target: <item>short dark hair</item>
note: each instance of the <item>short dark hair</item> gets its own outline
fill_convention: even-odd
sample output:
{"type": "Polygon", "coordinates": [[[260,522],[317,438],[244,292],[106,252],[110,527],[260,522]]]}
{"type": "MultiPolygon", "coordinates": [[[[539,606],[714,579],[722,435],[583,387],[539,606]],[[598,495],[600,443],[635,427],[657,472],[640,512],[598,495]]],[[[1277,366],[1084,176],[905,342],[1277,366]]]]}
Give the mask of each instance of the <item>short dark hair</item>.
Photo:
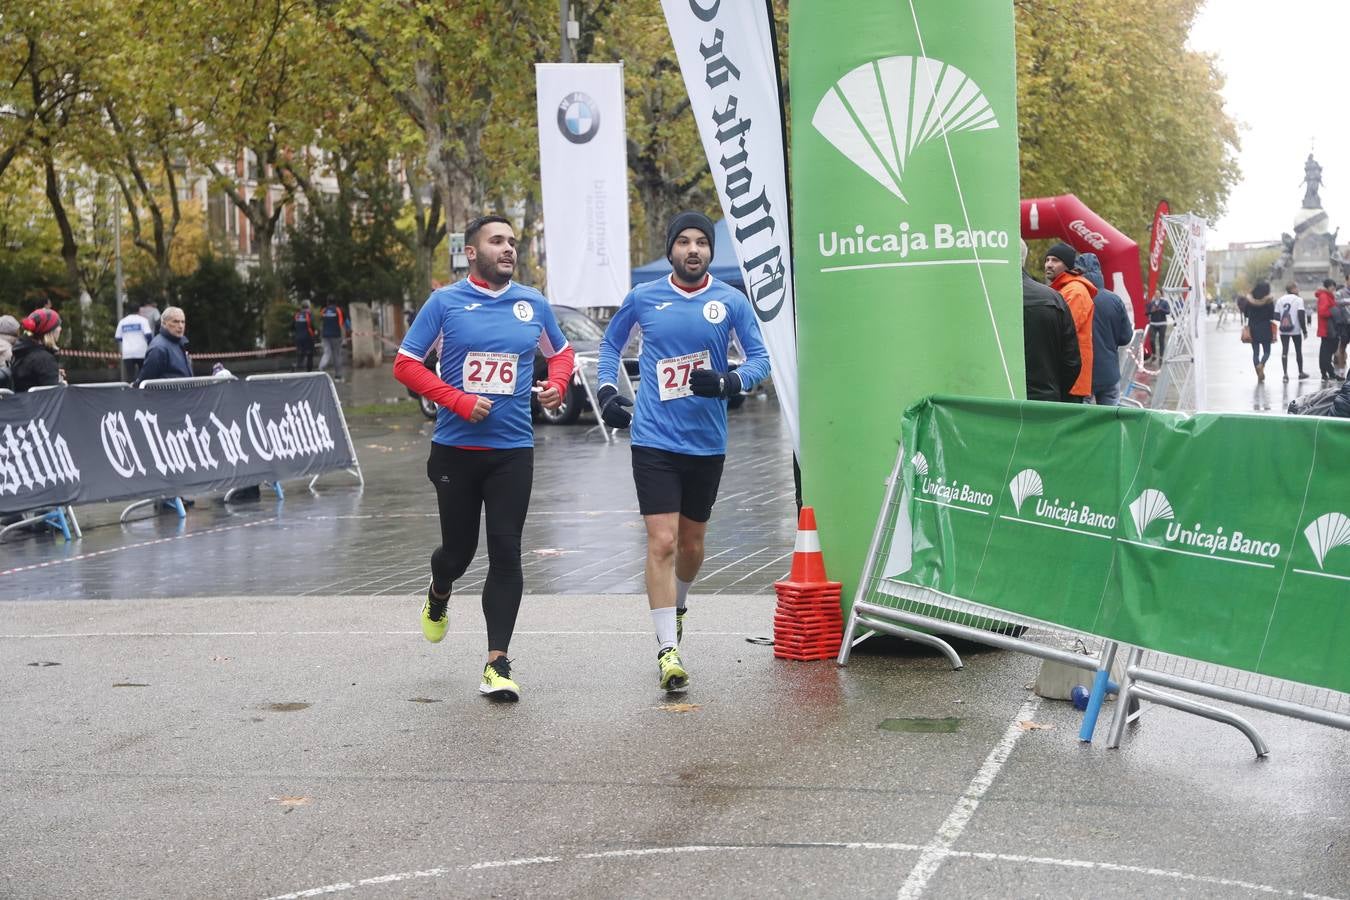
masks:
{"type": "Polygon", "coordinates": [[[478,217],[470,221],[467,225],[465,231],[465,246],[473,244],[478,232],[487,224],[498,223],[504,224],[513,227],[511,221],[503,216],[492,214],[478,217]]]}
{"type": "Polygon", "coordinates": [[[1264,298],[1270,294],[1270,286],[1268,281],[1262,280],[1256,282],[1252,289],[1251,295],[1252,299],[1259,300],[1264,298]]]}
{"type": "Polygon", "coordinates": [[[1336,282],[1329,278],[1323,280],[1323,288],[1331,288],[1336,286],[1336,282]]]}

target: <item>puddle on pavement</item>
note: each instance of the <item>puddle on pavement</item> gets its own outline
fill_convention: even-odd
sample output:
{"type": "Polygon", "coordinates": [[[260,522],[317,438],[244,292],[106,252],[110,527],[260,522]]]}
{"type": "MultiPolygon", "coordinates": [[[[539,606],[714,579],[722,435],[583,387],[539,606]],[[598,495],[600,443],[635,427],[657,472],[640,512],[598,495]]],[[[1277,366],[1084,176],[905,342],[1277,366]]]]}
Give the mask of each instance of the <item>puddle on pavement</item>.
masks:
{"type": "Polygon", "coordinates": [[[58,662],[50,661],[35,661],[27,664],[28,666],[35,667],[49,667],[62,665],[58,662]]]}
{"type": "Polygon", "coordinates": [[[412,698],[408,698],[408,702],[421,703],[436,703],[443,702],[439,699],[420,697],[416,697],[412,698]]]}
{"type": "Polygon", "coordinates": [[[148,687],[148,683],[133,683],[126,682],[122,683],[113,683],[112,687],[116,688],[137,687],[148,687]]]}
{"type": "Polygon", "coordinates": [[[266,711],[281,712],[289,712],[300,711],[309,708],[312,704],[300,702],[281,702],[268,704],[263,707],[266,711]]]}
{"type": "Polygon", "coordinates": [[[961,722],[960,718],[956,717],[936,718],[903,717],[885,719],[877,725],[880,729],[894,732],[927,734],[932,733],[953,733],[957,731],[961,722]]]}

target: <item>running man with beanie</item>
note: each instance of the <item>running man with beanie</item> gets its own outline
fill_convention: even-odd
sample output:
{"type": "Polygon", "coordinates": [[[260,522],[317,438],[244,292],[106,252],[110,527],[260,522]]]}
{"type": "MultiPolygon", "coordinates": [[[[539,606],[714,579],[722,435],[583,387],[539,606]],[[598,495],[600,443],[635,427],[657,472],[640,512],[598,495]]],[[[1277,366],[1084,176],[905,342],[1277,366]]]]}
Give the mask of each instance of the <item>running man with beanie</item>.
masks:
{"type": "Polygon", "coordinates": [[[509,219],[489,214],[469,222],[464,235],[470,273],[466,279],[433,292],[418,313],[398,352],[393,373],[401,383],[440,405],[426,471],[437,493],[442,542],[431,555],[431,580],[420,618],[424,637],[435,644],[443,640],[448,624],[447,608],[452,586],[466,572],[478,548],[480,515],[485,508],[489,565],[481,600],[488,636],[487,660],[479,692],[493,699],[515,701],[521,696],[507,655],[523,591],[521,541],[533,479],[533,432],[530,411],[531,391],[537,391],[540,404],[550,410],[560,405],[572,375],[574,355],[558,325],[548,300],[536,290],[513,282],[517,241],[509,219]],[[548,378],[532,387],[530,381],[536,349],[548,358],[548,378]],[[438,373],[425,368],[423,361],[433,349],[439,352],[438,373]]]}
{"type": "Polygon", "coordinates": [[[667,230],[667,257],[673,269],[671,276],[634,287],[611,320],[600,348],[597,397],[603,422],[612,427],[631,427],[632,464],[639,505],[647,531],[646,588],[658,646],[659,686],[669,692],[685,691],[690,679],[679,654],[688,594],[703,561],[705,535],[720,482],[726,450],[727,398],[749,390],[769,375],[770,363],[753,309],[744,295],[708,274],[714,250],[714,225],[706,215],[686,211],[674,217],[667,230]],[[643,340],[636,407],[616,389],[620,352],[634,327],[642,328],[643,340]],[[735,372],[729,371],[728,350],[733,330],[748,358],[735,372]]]}

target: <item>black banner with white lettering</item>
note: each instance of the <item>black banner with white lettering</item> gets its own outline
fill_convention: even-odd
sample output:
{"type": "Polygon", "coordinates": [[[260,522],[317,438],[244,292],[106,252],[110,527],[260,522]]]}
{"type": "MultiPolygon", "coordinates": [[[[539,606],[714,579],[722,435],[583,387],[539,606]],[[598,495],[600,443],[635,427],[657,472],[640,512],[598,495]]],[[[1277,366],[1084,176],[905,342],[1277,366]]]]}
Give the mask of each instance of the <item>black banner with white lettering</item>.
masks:
{"type": "Polygon", "coordinates": [[[227,380],[165,389],[59,387],[0,399],[0,514],[67,504],[220,492],[236,487],[299,478],[356,465],[356,458],[329,378],[301,377],[252,381],[227,380]]]}

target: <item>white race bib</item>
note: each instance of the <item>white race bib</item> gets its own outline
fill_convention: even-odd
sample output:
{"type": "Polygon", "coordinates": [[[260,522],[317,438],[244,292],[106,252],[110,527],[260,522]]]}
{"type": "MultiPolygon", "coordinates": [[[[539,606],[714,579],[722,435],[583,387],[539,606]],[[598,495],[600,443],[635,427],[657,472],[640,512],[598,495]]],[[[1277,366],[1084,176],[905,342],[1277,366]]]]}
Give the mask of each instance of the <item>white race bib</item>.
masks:
{"type": "Polygon", "coordinates": [[[519,355],[515,354],[477,351],[469,351],[466,355],[462,371],[463,392],[478,394],[509,395],[514,394],[518,372],[519,355]]]}
{"type": "Polygon", "coordinates": [[[706,350],[677,357],[658,360],[657,373],[660,389],[660,400],[664,401],[691,396],[690,375],[693,370],[701,368],[709,368],[710,353],[706,350]]]}

